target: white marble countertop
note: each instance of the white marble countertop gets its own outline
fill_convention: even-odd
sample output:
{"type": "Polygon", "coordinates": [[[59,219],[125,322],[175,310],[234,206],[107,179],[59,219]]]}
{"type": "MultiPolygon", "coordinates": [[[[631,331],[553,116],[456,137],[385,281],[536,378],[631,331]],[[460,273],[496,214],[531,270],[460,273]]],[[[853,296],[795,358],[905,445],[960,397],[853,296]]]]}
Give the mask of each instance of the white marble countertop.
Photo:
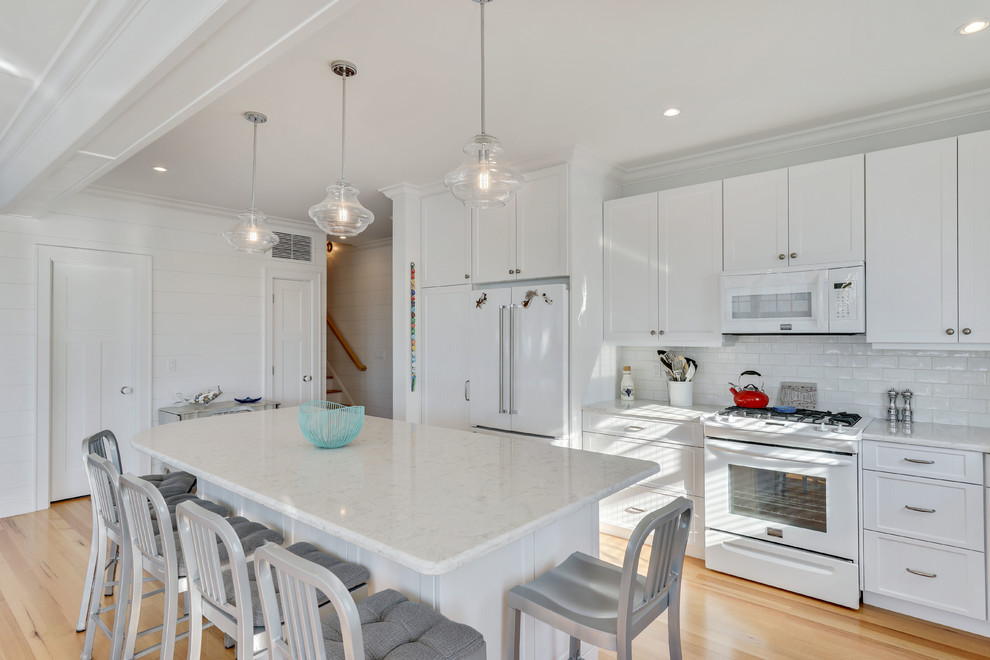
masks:
{"type": "Polygon", "coordinates": [[[442,575],[660,471],[655,462],[562,448],[537,439],[499,437],[368,417],[358,438],[341,449],[318,449],[307,442],[299,430],[296,407],[189,420],[140,431],[131,441],[135,449],[323,531],[427,575],[442,575]]]}
{"type": "Polygon", "coordinates": [[[675,421],[699,421],[705,416],[720,410],[724,407],[710,405],[698,404],[694,405],[689,408],[673,407],[666,402],[647,400],[626,401],[616,399],[582,405],[582,411],[641,418],[645,419],[675,421]]]}
{"type": "Polygon", "coordinates": [[[892,427],[888,421],[877,418],[866,429],[863,436],[864,440],[870,440],[958,449],[990,453],[990,428],[929,423],[913,423],[909,426],[898,423],[892,427]]]}

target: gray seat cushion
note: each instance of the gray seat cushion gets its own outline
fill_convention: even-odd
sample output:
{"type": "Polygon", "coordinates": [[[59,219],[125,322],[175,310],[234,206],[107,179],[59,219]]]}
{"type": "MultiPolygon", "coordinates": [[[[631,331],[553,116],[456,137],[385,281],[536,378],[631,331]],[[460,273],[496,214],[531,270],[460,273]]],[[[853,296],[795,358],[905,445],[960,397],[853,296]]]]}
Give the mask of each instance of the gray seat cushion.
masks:
{"type": "Polygon", "coordinates": [[[225,517],[229,515],[229,511],[226,507],[208,500],[204,500],[199,498],[195,495],[188,493],[164,497],[168,511],[172,521],[172,528],[177,530],[176,508],[179,503],[186,501],[191,501],[209,511],[221,516],[225,517]]]}
{"type": "Polygon", "coordinates": [[[147,481],[153,485],[166,499],[172,496],[189,493],[195,488],[196,482],[196,477],[188,472],[178,471],[164,474],[145,475],[140,478],[147,481]]]}
{"type": "MultiPolygon", "coordinates": [[[[469,626],[451,621],[427,606],[409,601],[399,592],[389,589],[374,594],[359,603],[358,607],[364,640],[366,660],[455,660],[471,656],[485,645],[481,634],[469,626]]],[[[323,635],[329,660],[345,660],[339,618],[334,612],[322,620],[323,635]]]]}
{"type": "MultiPolygon", "coordinates": [[[[249,554],[268,541],[279,543],[284,541],[282,534],[263,525],[249,521],[242,517],[232,517],[228,519],[244,550],[245,554],[249,554]]],[[[177,561],[178,571],[180,578],[186,575],[184,560],[184,555],[181,551],[181,544],[178,531],[173,530],[175,546],[179,551],[177,561]]],[[[218,549],[221,562],[229,561],[225,547],[220,545],[218,549]]],[[[254,580],[253,564],[249,564],[249,580],[254,580]]],[[[160,543],[157,536],[156,534],[156,542],[160,543]]]]}

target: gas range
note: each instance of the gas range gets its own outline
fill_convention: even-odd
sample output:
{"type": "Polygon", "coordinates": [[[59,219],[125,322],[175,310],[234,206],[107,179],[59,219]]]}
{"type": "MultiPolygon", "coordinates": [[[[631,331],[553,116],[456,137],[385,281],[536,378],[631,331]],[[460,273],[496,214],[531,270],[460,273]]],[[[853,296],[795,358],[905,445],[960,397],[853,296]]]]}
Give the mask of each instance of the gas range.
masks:
{"type": "Polygon", "coordinates": [[[705,436],[747,442],[852,454],[858,454],[863,431],[871,420],[854,413],[811,410],[807,409],[763,408],[759,409],[735,407],[729,407],[713,414],[704,420],[705,436]]]}

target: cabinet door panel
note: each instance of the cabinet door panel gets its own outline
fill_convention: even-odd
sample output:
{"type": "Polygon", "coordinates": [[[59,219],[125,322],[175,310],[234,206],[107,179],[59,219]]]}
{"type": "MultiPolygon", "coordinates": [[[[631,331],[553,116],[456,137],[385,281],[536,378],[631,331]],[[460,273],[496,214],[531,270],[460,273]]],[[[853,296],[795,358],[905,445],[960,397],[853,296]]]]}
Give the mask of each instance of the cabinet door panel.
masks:
{"type": "Polygon", "coordinates": [[[560,165],[527,175],[525,184],[516,195],[516,255],[514,267],[520,271],[516,276],[521,279],[543,278],[568,275],[568,249],[566,165],[560,165]]]}
{"type": "Polygon", "coordinates": [[[867,339],[871,342],[957,342],[956,139],[952,138],[866,154],[867,296],[867,339]]]}
{"type": "Polygon", "coordinates": [[[787,169],[772,171],[725,179],[723,183],[724,271],[787,266],[788,231],[787,220],[787,169]]]}
{"type": "Polygon", "coordinates": [[[990,131],[961,136],[959,140],[958,219],[959,339],[960,343],[990,343],[990,299],[986,294],[986,285],[990,280],[990,260],[987,256],[987,249],[990,244],[990,131]]]}
{"type": "Polygon", "coordinates": [[[721,271],[722,253],[722,188],[720,180],[714,182],[659,192],[658,223],[660,262],[666,266],[660,268],[659,290],[661,295],[659,325],[665,333],[661,338],[663,344],[677,345],[696,343],[721,344],[721,320],[719,275],[721,271]]]}
{"type": "Polygon", "coordinates": [[[659,330],[658,309],[659,296],[658,271],[657,193],[606,202],[604,220],[604,334],[607,341],[620,345],[657,345],[658,336],[650,333],[659,330]]]}
{"type": "Polygon", "coordinates": [[[792,266],[834,263],[848,261],[863,261],[865,256],[864,155],[860,155],[790,167],[788,173],[788,208],[789,244],[788,263],[792,266]]]}
{"type": "Polygon", "coordinates": [[[463,284],[470,281],[469,275],[471,271],[470,262],[471,211],[448,192],[422,199],[422,233],[421,286],[426,287],[463,284]]]}
{"type": "Polygon", "coordinates": [[[502,207],[479,210],[473,213],[473,243],[472,258],[474,283],[498,282],[517,279],[514,273],[515,265],[515,232],[516,200],[515,198],[502,207]]]}
{"type": "Polygon", "coordinates": [[[473,305],[470,285],[424,289],[421,294],[420,326],[421,348],[420,362],[423,420],[424,424],[449,428],[464,429],[469,428],[469,405],[465,391],[465,382],[470,378],[470,334],[464,330],[470,325],[469,313],[473,305]]]}

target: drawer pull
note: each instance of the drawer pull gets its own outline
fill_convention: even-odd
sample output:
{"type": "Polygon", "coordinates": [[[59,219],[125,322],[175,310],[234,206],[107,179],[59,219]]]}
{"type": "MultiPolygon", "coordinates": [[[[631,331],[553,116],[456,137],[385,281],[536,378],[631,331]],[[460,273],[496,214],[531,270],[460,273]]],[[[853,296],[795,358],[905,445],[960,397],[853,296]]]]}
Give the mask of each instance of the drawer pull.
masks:
{"type": "Polygon", "coordinates": [[[928,508],[917,507],[909,505],[905,505],[905,509],[917,512],[926,513],[936,513],[936,509],[928,508]]]}
{"type": "Polygon", "coordinates": [[[624,509],[625,512],[632,514],[643,514],[647,510],[632,506],[631,506],[624,509]]]}
{"type": "Polygon", "coordinates": [[[645,430],[645,427],[632,425],[634,426],[629,426],[624,429],[625,431],[630,432],[637,432],[645,430]]]}
{"type": "Polygon", "coordinates": [[[912,574],[927,578],[936,578],[937,574],[918,570],[910,568],[906,568],[906,571],[912,574]]]}
{"type": "Polygon", "coordinates": [[[936,462],[933,460],[920,459],[905,457],[903,460],[910,463],[919,464],[931,465],[936,462]]]}

